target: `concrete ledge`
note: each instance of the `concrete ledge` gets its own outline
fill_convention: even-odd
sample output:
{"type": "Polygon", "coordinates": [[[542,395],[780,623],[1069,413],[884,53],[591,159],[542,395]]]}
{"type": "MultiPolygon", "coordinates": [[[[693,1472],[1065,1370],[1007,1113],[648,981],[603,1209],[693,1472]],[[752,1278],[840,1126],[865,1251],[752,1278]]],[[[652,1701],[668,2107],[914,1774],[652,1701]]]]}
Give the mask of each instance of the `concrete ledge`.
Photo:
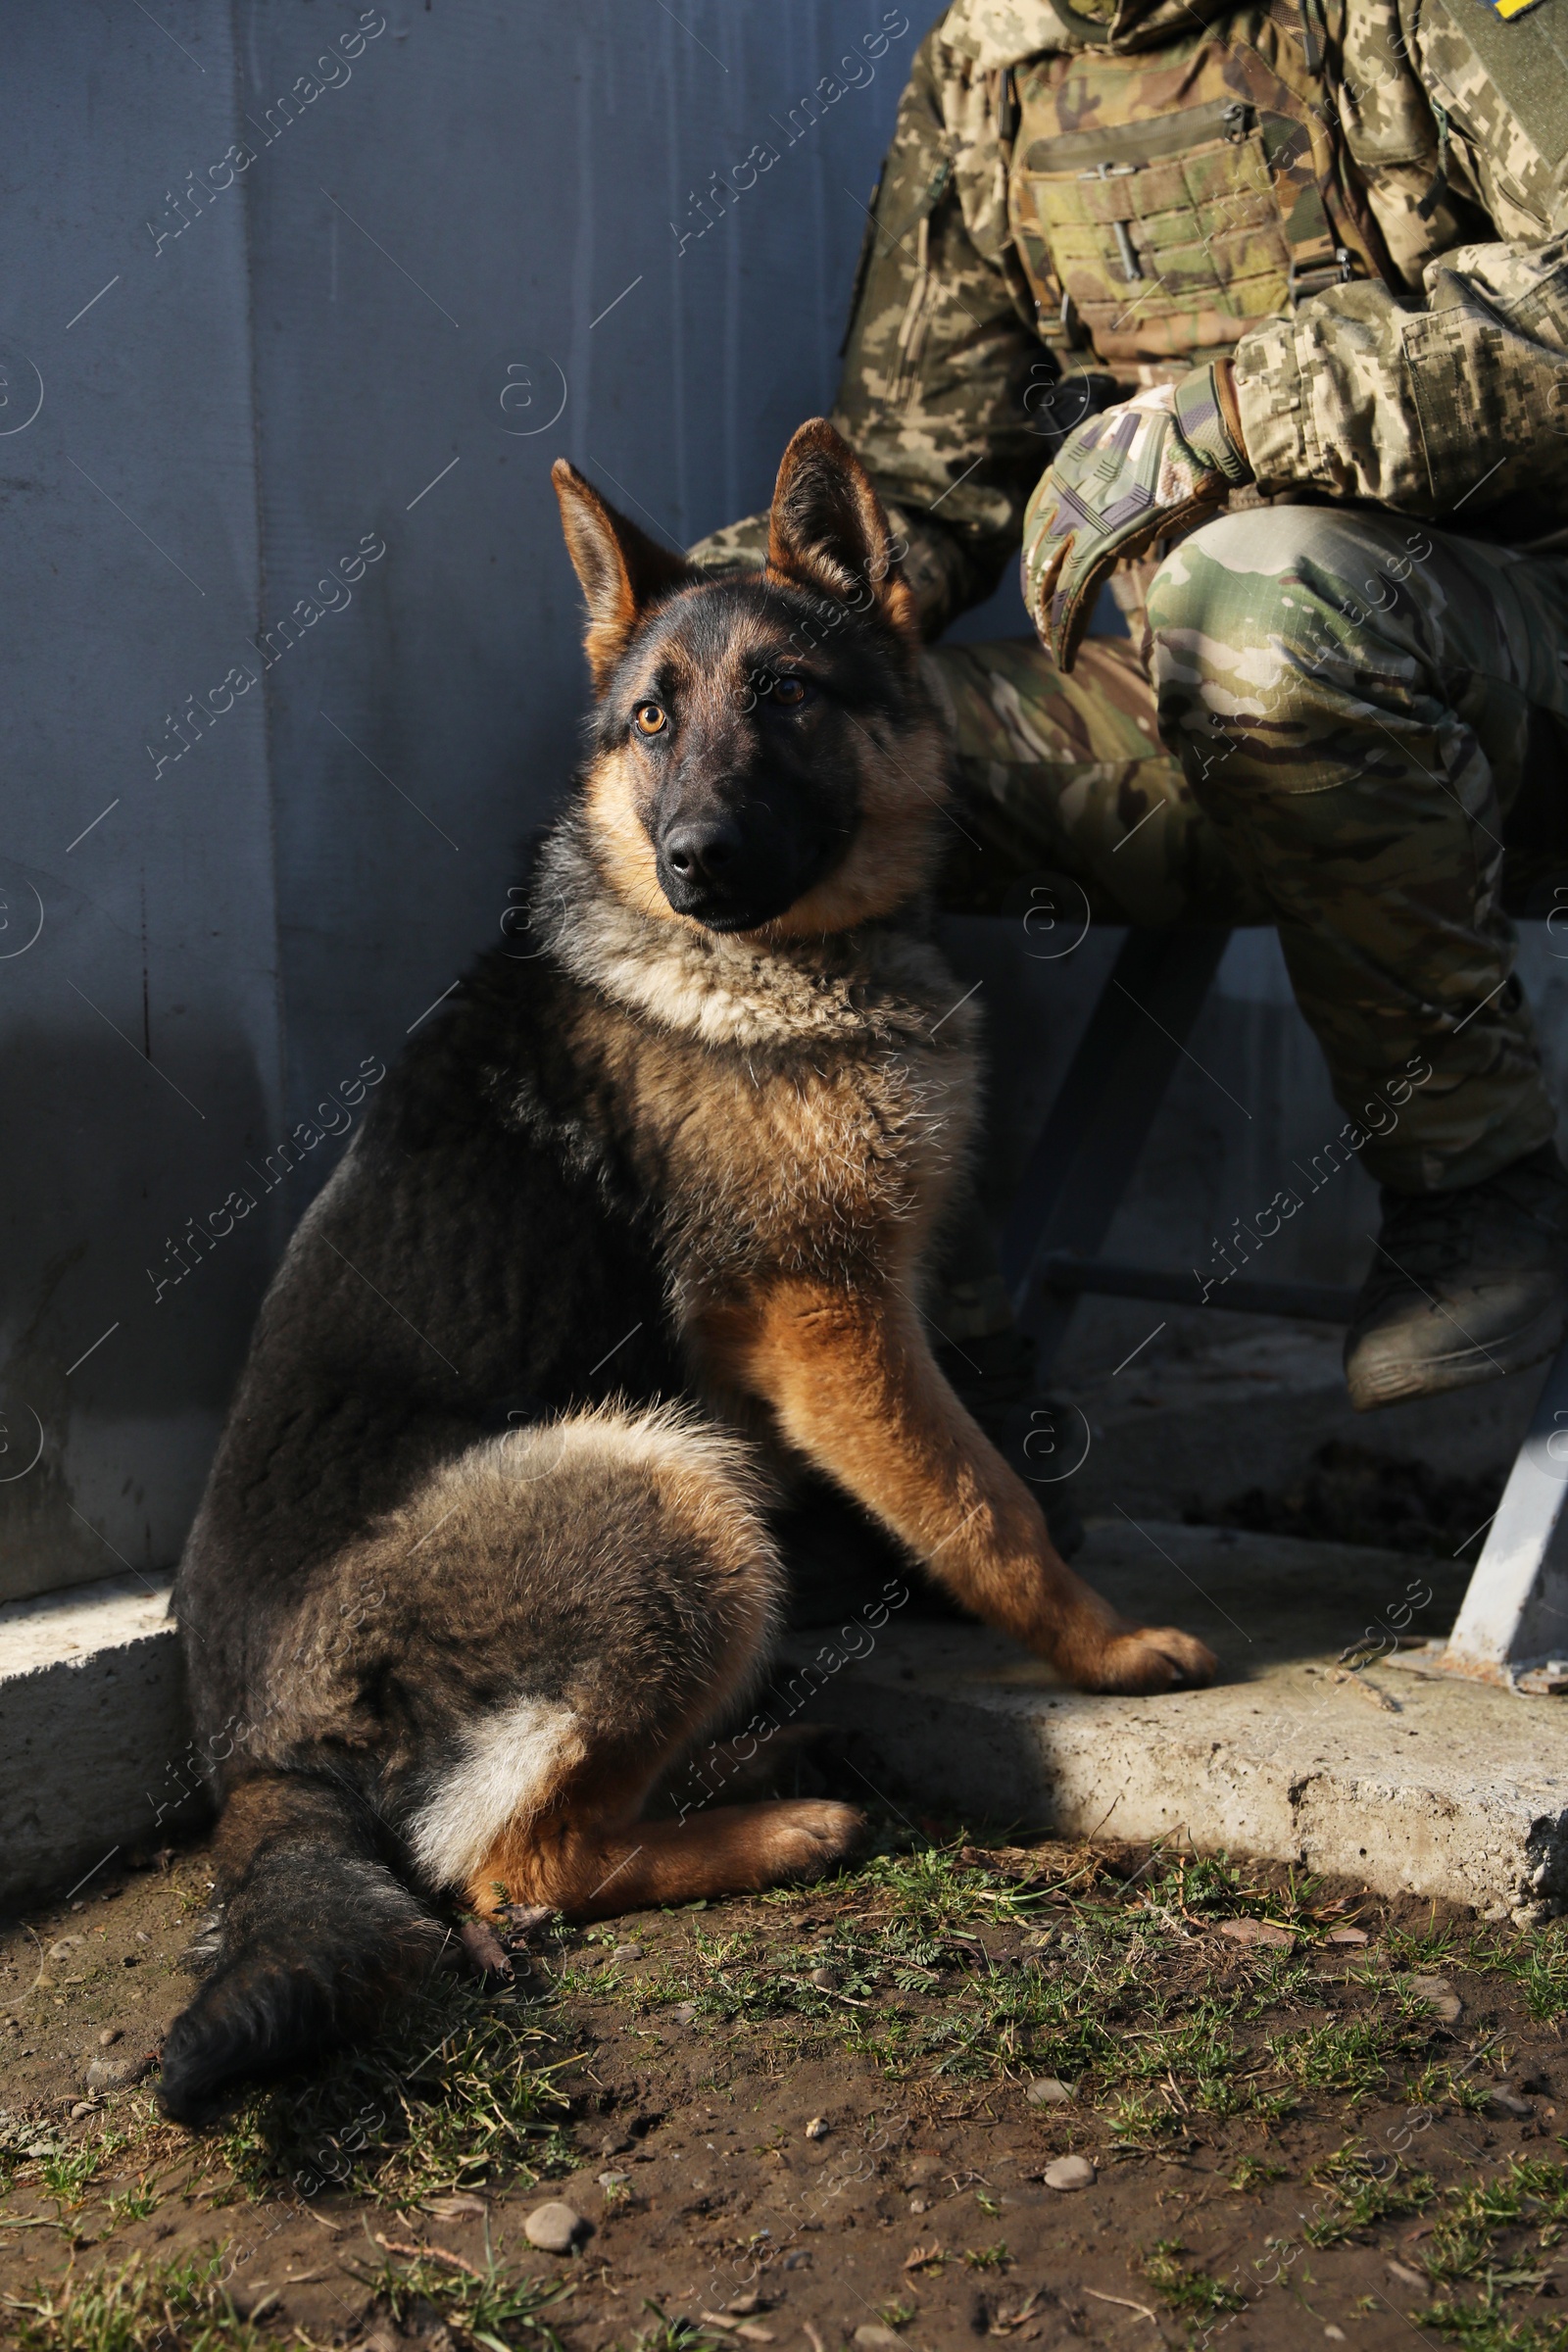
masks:
{"type": "Polygon", "coordinates": [[[171,1813],[187,1799],[193,1777],[183,1769],[189,1746],[177,1640],[168,1614],[170,1584],[127,1574],[42,1597],[0,1605],[0,1900],[6,1906],[70,1886],[120,1846],[156,1843],[171,1813]]]}
{"type": "MultiPolygon", "coordinates": [[[[1497,1917],[1533,1920],[1568,1904],[1568,1698],[1520,1699],[1502,1691],[1380,1668],[1336,1680],[1338,1654],[1379,1621],[1424,1633],[1446,1630],[1418,1595],[1438,1584],[1438,1572],[1409,1555],[1145,1521],[1096,1524],[1078,1567],[1121,1608],[1150,1622],[1178,1622],[1211,1642],[1232,1679],[1215,1689],[1139,1699],[1089,1695],[1061,1687],[1048,1667],[990,1631],[948,1623],[890,1621],[869,1656],[834,1672],[803,1711],[861,1732],[891,1784],[948,1811],[1088,1836],[1183,1838],[1200,1850],[1254,1854],[1354,1879],[1382,1892],[1450,1897],[1497,1917]]],[[[788,1651],[798,1661],[817,1653],[819,1638],[793,1635],[788,1651]]]]}
{"type": "MultiPolygon", "coordinates": [[[[1336,1680],[1338,1653],[1380,1625],[1420,1636],[1445,1631],[1464,1571],[1394,1553],[1130,1519],[1094,1523],[1080,1567],[1128,1615],[1187,1625],[1217,1648],[1230,1679],[1214,1689],[1141,1699],[1097,1697],[1064,1689],[1046,1666],[985,1629],[894,1616],[857,1663],[832,1633],[791,1636],[787,1647],[805,1713],[862,1733],[880,1786],[975,1818],[1129,1838],[1179,1838],[1197,1847],[1292,1861],[1375,1887],[1460,1900],[1499,1918],[1533,1919],[1568,1906],[1568,1698],[1519,1699],[1502,1690],[1381,1668],[1336,1680]],[[800,1668],[821,1652],[837,1661],[814,1679],[800,1668]]],[[[130,1575],[0,1610],[0,1903],[69,1888],[120,1846],[152,1845],[201,1809],[167,1588],[130,1575]]]]}

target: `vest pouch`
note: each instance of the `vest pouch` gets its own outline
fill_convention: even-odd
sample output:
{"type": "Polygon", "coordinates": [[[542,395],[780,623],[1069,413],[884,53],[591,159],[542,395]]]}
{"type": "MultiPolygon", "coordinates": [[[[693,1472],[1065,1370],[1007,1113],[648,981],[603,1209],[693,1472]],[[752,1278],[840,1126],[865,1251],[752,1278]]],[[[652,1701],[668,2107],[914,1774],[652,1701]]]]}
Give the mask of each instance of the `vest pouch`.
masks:
{"type": "Polygon", "coordinates": [[[1324,271],[1323,284],[1350,270],[1338,257],[1326,216],[1312,189],[1292,208],[1317,217],[1288,222],[1277,188],[1278,158],[1306,145],[1298,124],[1223,98],[1161,119],[1032,140],[1016,174],[1062,289],[1102,360],[1191,355],[1235,344],[1259,318],[1293,307],[1293,273],[1324,271]]]}
{"type": "Polygon", "coordinates": [[[1340,191],[1337,131],[1321,108],[1321,80],[1304,66],[1298,40],[1265,10],[1243,11],[1149,59],[1089,51],[1041,58],[1015,70],[1018,120],[1008,177],[1009,222],[1050,341],[1070,330],[1124,378],[1151,365],[1160,372],[1225,356],[1263,318],[1291,311],[1300,298],[1373,269],[1340,191]]]}

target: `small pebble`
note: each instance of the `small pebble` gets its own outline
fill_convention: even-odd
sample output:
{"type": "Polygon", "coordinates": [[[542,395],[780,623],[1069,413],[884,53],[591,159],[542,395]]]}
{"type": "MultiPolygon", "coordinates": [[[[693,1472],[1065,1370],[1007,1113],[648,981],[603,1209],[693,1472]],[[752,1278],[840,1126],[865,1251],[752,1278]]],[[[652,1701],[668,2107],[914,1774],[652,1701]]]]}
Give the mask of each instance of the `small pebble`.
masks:
{"type": "Polygon", "coordinates": [[[96,2102],[88,2101],[79,2101],[73,2104],[71,2111],[71,2120],[79,2121],[96,2112],[96,2102]]]}
{"type": "Polygon", "coordinates": [[[694,2003],[682,2003],[674,2006],[667,2013],[671,2023],[681,2028],[690,2027],[695,2021],[699,2011],[694,2003]]]}
{"type": "Polygon", "coordinates": [[[641,1959],[644,1955],[644,1945],[635,1941],[629,1941],[615,1946],[612,1954],[612,1961],[617,1964],[629,1963],[641,1959]]]}
{"type": "Polygon", "coordinates": [[[1070,2103],[1072,2094],[1067,2085],[1054,2078],[1041,2078],[1030,2082],[1025,2091],[1026,2104],[1037,2107],[1070,2103]]]}
{"type": "Polygon", "coordinates": [[[96,2057],[90,2061],[85,2071],[85,2088],[93,2094],[126,2087],[139,2082],[153,2071],[154,2061],[150,2055],[127,2055],[120,2058],[96,2057]]]}
{"type": "Polygon", "coordinates": [[[755,2292],[748,2292],[731,2299],[726,2307],[729,2314],[738,2317],[750,2317],[764,2308],[760,2295],[755,2292]]]}
{"type": "Polygon", "coordinates": [[[833,1991],[840,1988],[842,1981],[837,1971],[827,1966],[820,1966],[810,1972],[809,1982],[816,1987],[825,1991],[833,1991]]]}
{"type": "Polygon", "coordinates": [[[1326,2323],[1324,2328],[1324,2336],[1330,2340],[1337,2342],[1344,2342],[1348,2340],[1344,2330],[1332,2323],[1326,2323]]]}
{"type": "Polygon", "coordinates": [[[929,2210],[927,2201],[924,2197],[916,2195],[910,2198],[907,2209],[912,2216],[919,2216],[924,2214],[929,2210]]]}
{"type": "Polygon", "coordinates": [[[1521,2096],[1505,2084],[1496,2084],[1488,2093],[1487,2107],[1489,2112],[1494,2111],[1515,2120],[1526,2121],[1533,2119],[1534,2105],[1529,2099],[1521,2096]]]}
{"type": "Polygon", "coordinates": [[[100,2047],[109,2047],[122,2038],[122,2030],[116,2027],[107,2027],[100,2032],[97,2038],[100,2047]]]}
{"type": "Polygon", "coordinates": [[[451,2221],[484,2218],[488,2210],[484,2199],[470,2192],[459,2192],[426,2200],[423,2209],[437,2219],[451,2221]]]}
{"type": "Polygon", "coordinates": [[[554,2200],[537,2207],[525,2218],[524,2230],[529,2243],[543,2251],[559,2254],[568,2254],[583,2227],[582,2217],[563,2201],[554,2200]]]}
{"type": "Polygon", "coordinates": [[[1090,2160],[1078,2155],[1067,2155],[1055,2160],[1046,2168],[1043,2176],[1046,2185],[1059,2191],[1079,2190],[1093,2185],[1097,2178],[1096,2168],[1090,2160]]]}
{"type": "MultiPolygon", "coordinates": [[[[1364,1945],[1370,1940],[1366,1931],[1352,1927],[1344,1927],[1330,1931],[1326,1939],[1329,1943],[1339,1945],[1364,1945]]],[[[1343,2331],[1334,2330],[1341,2335],[1343,2341],[1343,2331]]]]}
{"type": "Polygon", "coordinates": [[[1418,1996],[1441,2022],[1453,2024],[1462,2016],[1463,2005],[1448,1980],[1434,1976],[1413,1976],[1407,1980],[1410,1990],[1418,1996]]]}
{"type": "Polygon", "coordinates": [[[859,2325],[855,2330],[853,2340],[855,2344],[869,2347],[898,2347],[903,2342],[897,2331],[878,2322],[859,2325]]]}
{"type": "Polygon", "coordinates": [[[630,2178],[625,2172],[606,2171],[597,2176],[598,2183],[602,2188],[609,2190],[624,2185],[630,2178]]]}
{"type": "Polygon", "coordinates": [[[831,2128],[826,2118],[821,2116],[816,2116],[809,2120],[806,2126],[805,2136],[810,2141],[819,2141],[827,2136],[831,2128]]]}

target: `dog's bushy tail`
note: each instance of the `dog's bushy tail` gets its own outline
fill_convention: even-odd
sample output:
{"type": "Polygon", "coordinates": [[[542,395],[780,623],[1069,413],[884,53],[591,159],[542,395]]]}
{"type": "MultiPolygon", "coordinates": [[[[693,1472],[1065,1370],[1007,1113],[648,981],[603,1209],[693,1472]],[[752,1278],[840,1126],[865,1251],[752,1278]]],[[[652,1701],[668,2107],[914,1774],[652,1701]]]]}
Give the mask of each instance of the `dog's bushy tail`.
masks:
{"type": "Polygon", "coordinates": [[[447,1937],[441,1926],[379,1857],[370,1816],[351,1791],[305,1774],[259,1774],[236,1783],[229,1795],[216,1842],[221,1903],[209,1938],[193,1955],[206,1980],[165,2036],[160,2101],[172,2119],[194,2125],[211,2117],[220,2092],[235,2079],[271,2074],[367,2028],[390,2000],[429,1973],[447,1937]]]}

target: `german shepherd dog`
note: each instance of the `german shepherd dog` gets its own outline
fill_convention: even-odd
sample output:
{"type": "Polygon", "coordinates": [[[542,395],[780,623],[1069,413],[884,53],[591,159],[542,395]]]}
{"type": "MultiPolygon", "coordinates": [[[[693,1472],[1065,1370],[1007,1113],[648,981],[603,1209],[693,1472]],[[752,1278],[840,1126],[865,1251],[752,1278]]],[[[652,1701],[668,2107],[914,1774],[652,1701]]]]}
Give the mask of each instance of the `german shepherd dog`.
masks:
{"type": "Polygon", "coordinates": [[[586,599],[594,703],[585,774],[534,861],[526,940],[485,955],[409,1047],[336,1173],[297,1230],[268,1296],[174,1593],[200,1744],[220,1767],[219,1895],[202,1984],[166,2038],[161,2095],[173,2117],[199,2121],[230,2079],[272,2070],[362,2027],[440,1950],[442,1901],[492,1919],[510,1899],[586,1919],[818,1875],[854,1849],[861,1817],[837,1801],[768,1801],[644,1819],[654,1785],[746,1694],[781,1620],[782,1575],[765,1515],[770,1477],[804,1463],[868,1511],[954,1597],[1088,1688],[1140,1692],[1208,1676],[1214,1660],[1194,1638],[1125,1624],[1055,1554],[1038,1502],[968,1417],[936,1367],[917,1309],[921,1268],[975,1112],[972,1016],[927,937],[923,909],[950,760],[942,720],[922,684],[913,604],[873,487],[848,446],[820,419],[794,435],[777,477],[764,572],[705,576],[648,540],[564,461],[554,468],[567,547],[586,599]]]}

